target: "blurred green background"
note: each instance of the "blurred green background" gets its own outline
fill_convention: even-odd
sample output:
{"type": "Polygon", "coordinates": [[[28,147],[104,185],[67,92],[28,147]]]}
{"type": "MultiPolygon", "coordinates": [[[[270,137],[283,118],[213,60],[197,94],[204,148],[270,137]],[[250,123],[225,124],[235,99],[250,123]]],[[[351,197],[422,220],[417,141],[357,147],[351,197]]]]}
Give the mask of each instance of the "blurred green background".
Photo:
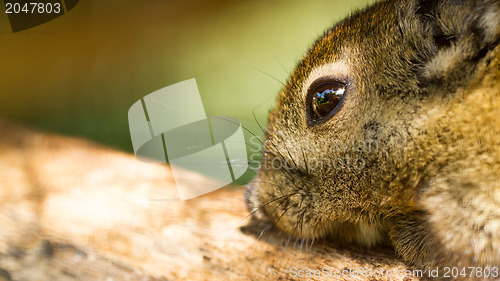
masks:
{"type": "Polygon", "coordinates": [[[258,119],[264,127],[269,108],[273,105],[281,86],[277,80],[284,82],[297,63],[317,37],[336,22],[356,9],[366,6],[370,1],[365,0],[347,1],[323,0],[262,1],[225,0],[143,1],[117,0],[110,1],[82,0],[73,10],[55,20],[27,30],[12,34],[6,13],[0,16],[0,118],[14,121],[36,128],[68,135],[79,136],[126,151],[132,151],[127,116],[128,108],[142,97],[165,86],[191,78],[196,78],[207,114],[238,117],[246,128],[258,135],[262,135],[252,115],[254,108],[258,119]]]}

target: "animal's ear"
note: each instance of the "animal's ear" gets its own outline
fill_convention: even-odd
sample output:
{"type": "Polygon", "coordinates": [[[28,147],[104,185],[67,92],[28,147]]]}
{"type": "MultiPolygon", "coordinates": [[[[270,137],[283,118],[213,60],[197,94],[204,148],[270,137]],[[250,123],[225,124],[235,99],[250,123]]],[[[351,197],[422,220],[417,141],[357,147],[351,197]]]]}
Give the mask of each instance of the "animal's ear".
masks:
{"type": "Polygon", "coordinates": [[[420,21],[426,36],[430,36],[433,42],[431,54],[421,75],[423,84],[441,84],[452,77],[462,77],[464,73],[456,76],[454,72],[459,72],[465,69],[475,69],[470,65],[474,65],[482,59],[498,44],[500,37],[500,0],[419,0],[415,9],[415,15],[420,21]]]}
{"type": "Polygon", "coordinates": [[[498,40],[500,33],[500,1],[493,1],[485,0],[481,1],[467,0],[443,0],[439,1],[433,0],[421,0],[418,4],[416,11],[416,15],[430,28],[437,47],[449,47],[454,44],[467,42],[470,44],[475,44],[476,49],[481,49],[498,40]]]}

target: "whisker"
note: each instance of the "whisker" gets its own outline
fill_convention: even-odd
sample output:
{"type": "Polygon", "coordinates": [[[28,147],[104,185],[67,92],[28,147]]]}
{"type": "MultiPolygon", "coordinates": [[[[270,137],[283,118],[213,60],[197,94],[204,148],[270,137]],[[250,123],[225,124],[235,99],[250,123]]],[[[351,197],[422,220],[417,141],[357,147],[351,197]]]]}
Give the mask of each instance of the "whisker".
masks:
{"type": "Polygon", "coordinates": [[[278,79],[271,75],[259,69],[252,65],[250,65],[251,67],[260,72],[263,74],[264,74],[269,77],[281,84],[284,87],[286,87],[286,85],[278,79]]]}
{"type": "Polygon", "coordinates": [[[255,112],[256,108],[255,107],[252,111],[252,114],[254,119],[258,126],[264,134],[266,136],[267,136],[267,132],[266,132],[258,121],[256,117],[255,112]]]}
{"type": "MultiPolygon", "coordinates": [[[[268,136],[266,131],[264,131],[264,130],[258,121],[255,114],[255,107],[252,111],[252,115],[258,126],[267,138],[267,136],[268,136]]],[[[282,168],[283,169],[279,169],[284,175],[285,171],[288,175],[288,179],[297,189],[301,189],[294,183],[293,178],[289,172],[282,168]]],[[[281,153],[274,143],[268,138],[269,142],[274,147],[276,151],[279,155],[282,160],[282,161],[286,162],[285,158],[281,153]]],[[[271,154],[275,157],[277,156],[272,153],[269,154],[271,154]]],[[[264,143],[261,140],[261,142],[264,146],[265,147],[264,143]]],[[[297,167],[296,163],[295,166],[296,167],[297,167]]],[[[309,186],[308,189],[309,191],[309,186]]]]}
{"type": "MultiPolygon", "coordinates": [[[[224,119],[226,121],[234,124],[239,125],[246,131],[250,133],[252,136],[256,137],[261,144],[264,145],[264,142],[255,134],[245,126],[242,125],[240,121],[239,123],[226,119],[224,119]]],[[[217,116],[210,116],[214,118],[218,118],[223,119],[221,118],[217,116]]],[[[247,144],[249,143],[244,142],[247,144]]]]}
{"type": "MultiPolygon", "coordinates": [[[[286,245],[282,255],[278,263],[278,265],[279,265],[281,261],[284,256],[288,245],[298,226],[298,224],[297,224],[294,229],[292,233],[291,233],[289,237],[286,245]]],[[[299,202],[299,207],[298,209],[300,210],[302,206],[303,200],[304,202],[304,198],[303,195],[300,204],[299,202]]],[[[288,212],[288,209],[287,210],[288,212]]],[[[305,213],[305,210],[304,211],[305,213]]]]}
{"type": "MultiPolygon", "coordinates": [[[[261,241],[260,240],[264,233],[272,227],[272,224],[269,223],[260,233],[257,239],[257,241],[261,241]]],[[[251,254],[250,255],[250,259],[252,259],[258,244],[256,243],[252,250],[251,254]]]]}
{"type": "MultiPolygon", "coordinates": [[[[290,237],[287,242],[283,251],[283,253],[278,262],[278,268],[284,256],[290,240],[291,236],[290,237]]],[[[293,207],[293,205],[289,207],[288,207],[279,218],[277,222],[275,223],[276,225],[278,221],[279,223],[279,221],[287,211],[293,207]]]]}
{"type": "MultiPolygon", "coordinates": [[[[285,144],[285,149],[286,149],[290,157],[290,158],[297,169],[297,170],[301,171],[300,170],[291,154],[291,153],[287,146],[285,144]]],[[[305,181],[302,177],[299,177],[304,185],[307,189],[308,193],[310,191],[309,187],[305,181]]]]}
{"type": "Polygon", "coordinates": [[[295,240],[293,247],[295,250],[296,245],[299,240],[298,236],[295,240]]]}
{"type": "Polygon", "coordinates": [[[305,155],[304,149],[302,147],[301,150],[304,162],[306,169],[306,170],[309,174],[310,170],[308,164],[307,159],[305,155]]]}
{"type": "Polygon", "coordinates": [[[309,250],[310,251],[312,251],[313,245],[315,241],[315,237],[314,236],[311,240],[311,244],[309,250]]]}
{"type": "Polygon", "coordinates": [[[271,52],[278,63],[288,76],[290,76],[290,74],[285,68],[278,58],[277,57],[275,53],[271,51],[271,52]]]}
{"type": "Polygon", "coordinates": [[[247,215],[243,218],[222,231],[222,233],[234,227],[239,224],[246,219],[251,216],[262,208],[282,198],[285,198],[282,200],[284,200],[289,197],[298,194],[296,193],[292,193],[290,194],[285,195],[272,199],[274,200],[269,201],[264,204],[260,206],[256,209],[252,211],[247,215]]]}

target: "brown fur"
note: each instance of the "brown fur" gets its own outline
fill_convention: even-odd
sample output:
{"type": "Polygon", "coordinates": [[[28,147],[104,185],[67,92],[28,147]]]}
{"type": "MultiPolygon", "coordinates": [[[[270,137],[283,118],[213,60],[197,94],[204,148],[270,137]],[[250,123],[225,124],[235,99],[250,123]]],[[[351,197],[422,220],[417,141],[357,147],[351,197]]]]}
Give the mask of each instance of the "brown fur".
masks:
{"type": "MultiPolygon", "coordinates": [[[[258,224],[247,224],[248,211],[243,203],[243,190],[221,189],[203,196],[182,202],[177,200],[177,190],[171,171],[164,165],[139,162],[134,156],[82,140],[34,131],[0,120],[0,281],[81,281],[124,280],[162,281],[171,280],[288,280],[292,278],[290,268],[294,266],[302,270],[316,271],[325,268],[334,271],[360,267],[369,271],[380,270],[405,273],[414,269],[403,264],[387,249],[365,250],[347,246],[341,247],[327,243],[317,247],[299,242],[296,247],[289,246],[284,256],[281,244],[287,238],[272,232],[261,233],[258,224]]],[[[185,176],[196,182],[206,182],[208,178],[185,170],[185,176]]],[[[387,280],[386,276],[361,274],[356,280],[387,280]]],[[[409,278],[395,275],[391,280],[419,280],[418,275],[409,278]]],[[[346,275],[334,280],[349,280],[353,279],[346,275]]],[[[328,277],[319,277],[314,280],[332,280],[328,277]]]]}
{"type": "Polygon", "coordinates": [[[344,20],[329,30],[317,41],[297,67],[279,97],[277,105],[270,115],[266,135],[264,164],[254,182],[248,186],[247,202],[257,218],[270,220],[285,232],[298,237],[317,238],[327,236],[368,246],[388,242],[392,244],[399,255],[407,262],[425,269],[430,266],[500,266],[500,125],[500,57],[500,1],[438,1],[387,1],[381,2],[344,20]],[[330,73],[327,68],[320,72],[348,84],[343,106],[339,112],[325,122],[315,125],[308,123],[305,93],[319,68],[335,64],[330,73]],[[341,158],[362,159],[366,162],[362,169],[350,168],[337,169],[327,166],[311,169],[312,163],[341,158]],[[378,145],[373,150],[335,149],[336,141],[346,144],[373,141],[378,145]],[[265,165],[277,160],[294,169],[272,169],[265,165]]]}

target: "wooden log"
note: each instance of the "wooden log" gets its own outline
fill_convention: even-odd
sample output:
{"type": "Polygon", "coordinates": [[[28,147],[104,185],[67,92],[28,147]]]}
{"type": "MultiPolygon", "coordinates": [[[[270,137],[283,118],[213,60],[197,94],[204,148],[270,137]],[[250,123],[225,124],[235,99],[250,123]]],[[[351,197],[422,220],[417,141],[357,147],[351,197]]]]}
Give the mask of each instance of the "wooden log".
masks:
{"type": "MultiPolygon", "coordinates": [[[[181,202],[176,199],[176,188],[168,166],[139,162],[134,156],[78,139],[37,132],[0,121],[0,280],[290,280],[296,279],[295,275],[307,274],[306,270],[315,270],[312,280],[415,280],[419,278],[405,278],[402,274],[417,274],[397,259],[390,248],[379,248],[370,250],[324,241],[304,241],[289,237],[265,225],[250,221],[243,199],[244,188],[225,188],[191,200],[181,202]],[[387,277],[389,269],[392,277],[387,277]]],[[[202,176],[190,173],[193,181],[205,181],[202,176]]]]}

